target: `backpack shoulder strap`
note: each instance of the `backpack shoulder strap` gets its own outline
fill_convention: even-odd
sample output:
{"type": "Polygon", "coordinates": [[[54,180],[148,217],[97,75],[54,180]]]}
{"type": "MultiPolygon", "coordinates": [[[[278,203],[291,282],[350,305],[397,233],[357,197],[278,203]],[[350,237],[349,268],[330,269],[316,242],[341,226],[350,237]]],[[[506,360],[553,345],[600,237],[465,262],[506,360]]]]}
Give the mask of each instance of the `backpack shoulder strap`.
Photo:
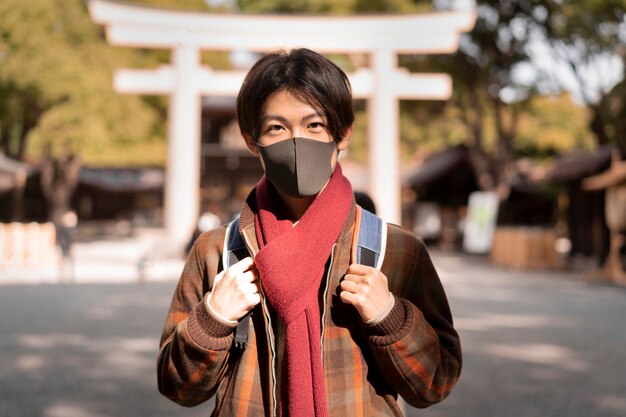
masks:
{"type": "Polygon", "coordinates": [[[384,220],[372,213],[357,205],[357,215],[353,240],[353,262],[374,267],[379,270],[382,266],[385,254],[387,235],[387,224],[384,220]]]}
{"type": "MultiPolygon", "coordinates": [[[[224,246],[222,254],[222,260],[223,270],[227,269],[249,254],[239,230],[240,219],[237,217],[228,224],[225,235],[224,242],[224,246]]],[[[234,348],[241,350],[245,350],[247,346],[248,336],[248,331],[250,316],[252,311],[243,317],[239,322],[235,330],[234,341],[234,348]]]]}
{"type": "MultiPolygon", "coordinates": [[[[353,256],[353,262],[374,267],[380,271],[385,255],[387,235],[387,223],[374,214],[357,205],[357,216],[352,246],[353,256]]],[[[239,231],[239,216],[228,224],[226,231],[222,259],[223,268],[226,269],[244,257],[247,253],[247,249],[239,231]]],[[[241,319],[236,329],[234,344],[236,348],[243,350],[247,347],[249,321],[251,312],[241,319]]]]}
{"type": "Polygon", "coordinates": [[[226,270],[232,265],[240,260],[239,256],[241,256],[243,250],[247,250],[239,229],[240,220],[238,216],[229,223],[226,230],[222,258],[223,269],[226,270]]]}

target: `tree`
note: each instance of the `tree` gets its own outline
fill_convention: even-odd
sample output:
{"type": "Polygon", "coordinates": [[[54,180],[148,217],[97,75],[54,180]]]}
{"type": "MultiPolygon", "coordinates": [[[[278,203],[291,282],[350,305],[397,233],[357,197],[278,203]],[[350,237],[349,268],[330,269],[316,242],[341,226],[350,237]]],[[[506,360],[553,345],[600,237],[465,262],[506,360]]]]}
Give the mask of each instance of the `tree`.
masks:
{"type": "Polygon", "coordinates": [[[588,127],[590,116],[588,109],[574,101],[570,94],[565,93],[558,95],[534,95],[529,99],[526,111],[520,114],[519,118],[518,131],[514,144],[516,157],[531,157],[537,160],[546,160],[558,154],[578,149],[591,149],[595,147],[595,139],[588,127]]]}
{"type": "Polygon", "coordinates": [[[370,13],[374,12],[381,13],[389,12],[394,13],[401,13],[423,11],[431,8],[430,4],[426,1],[396,0],[319,0],[315,1],[299,0],[238,0],[237,5],[240,10],[247,12],[300,13],[316,13],[337,14],[360,13],[370,13]]]}
{"type": "MultiPolygon", "coordinates": [[[[89,20],[84,3],[79,0],[39,0],[35,2],[24,2],[17,0],[4,0],[0,5],[0,128],[0,147],[5,154],[21,160],[44,161],[42,165],[59,167],[54,172],[73,172],[78,161],[103,164],[115,162],[115,158],[125,159],[126,152],[140,143],[163,142],[155,138],[159,121],[155,109],[139,97],[117,95],[112,89],[112,69],[125,62],[140,65],[143,56],[108,46],[103,39],[101,30],[89,20]],[[110,156],[109,160],[104,159],[103,155],[110,156]]],[[[73,181],[54,180],[43,184],[54,187],[45,194],[56,197],[50,201],[53,214],[67,206],[71,197],[73,181]],[[71,187],[67,193],[64,187],[71,187]]],[[[71,177],[61,175],[54,178],[61,179],[71,177]]]]}
{"type": "MultiPolygon", "coordinates": [[[[591,63],[602,63],[596,59],[615,55],[616,48],[620,43],[619,32],[624,33],[624,1],[583,1],[502,0],[498,1],[478,0],[476,6],[478,17],[474,30],[463,37],[459,52],[452,57],[430,58],[426,61],[421,57],[408,57],[405,64],[414,70],[434,69],[452,74],[454,82],[453,99],[449,102],[458,109],[457,113],[445,108],[431,108],[439,116],[458,115],[467,129],[467,142],[483,189],[500,190],[502,197],[506,196],[509,182],[516,176],[515,159],[521,154],[538,151],[543,157],[548,147],[543,144],[532,145],[528,133],[520,130],[521,121],[540,129],[542,123],[537,123],[549,115],[536,112],[539,103],[533,97],[544,94],[559,95],[567,85],[563,83],[565,77],[557,77],[542,70],[557,65],[556,59],[567,62],[569,70],[577,72],[578,89],[585,89],[587,96],[585,103],[590,109],[591,128],[596,134],[598,144],[607,143],[606,131],[617,132],[623,106],[616,88],[611,95],[606,88],[595,94],[602,99],[594,102],[589,94],[591,84],[585,76],[589,72],[591,63]],[[539,60],[536,50],[542,46],[560,49],[539,60]],[[536,123],[528,123],[533,117],[536,123]]],[[[552,144],[568,149],[571,143],[588,144],[585,134],[552,120],[548,130],[535,130],[539,138],[548,137],[553,139],[552,144]]],[[[439,8],[449,7],[449,1],[435,1],[439,8]]],[[[578,110],[567,111],[562,107],[563,116],[578,114],[578,110]]],[[[547,107],[549,113],[560,108],[547,107]]],[[[581,120],[570,120],[577,125],[581,120]]],[[[615,141],[620,136],[614,132],[615,141]]],[[[595,79],[602,79],[597,73],[595,79]]]]}
{"type": "Polygon", "coordinates": [[[68,152],[53,158],[47,158],[41,162],[41,182],[44,195],[51,208],[50,218],[55,224],[59,224],[62,216],[66,211],[70,209],[69,205],[71,198],[79,180],[79,172],[81,165],[81,156],[68,152]]]}
{"type": "Polygon", "coordinates": [[[566,75],[543,68],[546,81],[554,88],[561,89],[574,88],[582,100],[592,113],[590,128],[595,135],[598,144],[616,142],[622,150],[622,154],[626,157],[626,133],[623,127],[624,104],[623,97],[616,97],[624,88],[626,49],[626,0],[566,0],[562,1],[544,0],[539,3],[533,16],[535,23],[543,38],[549,44],[552,55],[566,75]],[[621,58],[623,71],[607,71],[609,66],[617,67],[621,58]],[[622,87],[616,85],[621,83],[622,87]]]}
{"type": "MultiPolygon", "coordinates": [[[[517,68],[529,60],[526,48],[529,38],[529,19],[520,1],[506,0],[497,1],[478,0],[476,5],[477,19],[474,29],[462,37],[459,51],[452,56],[432,57],[426,61],[420,57],[408,57],[406,65],[415,70],[426,70],[432,68],[452,75],[454,84],[453,95],[450,102],[457,110],[453,112],[444,105],[441,115],[461,121],[466,128],[465,141],[478,174],[479,184],[484,190],[499,190],[502,198],[507,195],[510,182],[515,173],[515,139],[518,133],[520,115],[527,110],[529,99],[534,92],[534,86],[517,83],[513,75],[517,68]]],[[[449,7],[449,2],[435,2],[439,8],[449,7]]]]}

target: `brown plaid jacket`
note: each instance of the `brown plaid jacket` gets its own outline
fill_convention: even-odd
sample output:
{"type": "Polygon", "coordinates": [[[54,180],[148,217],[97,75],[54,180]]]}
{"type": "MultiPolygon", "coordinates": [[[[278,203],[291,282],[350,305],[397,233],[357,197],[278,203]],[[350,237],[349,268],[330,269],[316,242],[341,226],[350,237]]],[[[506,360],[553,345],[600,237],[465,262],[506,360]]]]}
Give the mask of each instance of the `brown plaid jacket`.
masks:
{"type": "MultiPolygon", "coordinates": [[[[350,262],[351,241],[355,218],[353,209],[331,254],[325,279],[320,290],[320,301],[324,308],[322,318],[322,349],[329,416],[402,416],[396,400],[399,393],[410,405],[422,408],[440,401],[448,395],[459,377],[461,366],[461,351],[459,338],[454,328],[446,296],[426,249],[416,236],[394,225],[389,225],[386,252],[381,271],[387,276],[390,290],[396,297],[395,307],[383,321],[373,326],[365,326],[354,308],[339,301],[337,287],[350,262]]],[[[158,362],[158,386],[163,395],[184,406],[194,406],[216,395],[215,416],[279,416],[280,366],[284,345],[284,329],[265,299],[255,307],[249,326],[248,347],[244,350],[235,349],[232,342],[234,326],[212,316],[206,307],[205,298],[211,290],[214,276],[222,269],[221,260],[225,227],[201,234],[187,259],[172,301],[161,338],[158,362]]],[[[249,250],[253,255],[257,250],[252,211],[244,204],[241,215],[241,230],[249,250]]]]}

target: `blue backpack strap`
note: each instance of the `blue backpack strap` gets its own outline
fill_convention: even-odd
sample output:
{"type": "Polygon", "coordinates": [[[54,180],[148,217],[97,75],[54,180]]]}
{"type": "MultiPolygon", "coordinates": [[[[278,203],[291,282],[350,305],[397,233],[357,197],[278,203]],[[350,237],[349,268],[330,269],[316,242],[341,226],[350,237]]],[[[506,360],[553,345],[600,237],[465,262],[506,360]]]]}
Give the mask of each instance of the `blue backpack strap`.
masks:
{"type": "Polygon", "coordinates": [[[359,220],[357,233],[358,237],[356,242],[355,255],[355,259],[356,263],[370,266],[380,270],[385,256],[387,233],[387,223],[376,215],[358,206],[357,220],[359,220]]]}
{"type": "Polygon", "coordinates": [[[247,250],[244,242],[239,230],[240,219],[237,217],[228,224],[226,231],[224,245],[224,249],[222,255],[222,259],[223,269],[225,270],[240,260],[239,256],[242,256],[242,251],[247,250]]]}
{"type": "MultiPolygon", "coordinates": [[[[225,270],[245,257],[248,253],[245,243],[240,233],[239,227],[240,221],[239,216],[229,223],[226,230],[222,259],[223,269],[225,270]]],[[[243,350],[247,347],[249,322],[252,311],[240,319],[235,330],[234,343],[235,348],[243,350]]]]}

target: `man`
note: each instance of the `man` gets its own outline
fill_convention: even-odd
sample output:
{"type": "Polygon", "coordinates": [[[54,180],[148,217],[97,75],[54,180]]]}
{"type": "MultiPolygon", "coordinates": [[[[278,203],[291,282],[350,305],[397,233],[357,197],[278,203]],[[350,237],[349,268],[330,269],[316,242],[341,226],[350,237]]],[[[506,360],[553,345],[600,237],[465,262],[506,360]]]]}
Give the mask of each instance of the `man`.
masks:
{"type": "Polygon", "coordinates": [[[332,62],[307,48],[276,53],[265,56],[249,71],[237,99],[238,122],[249,150],[261,160],[265,173],[242,207],[239,230],[249,254],[223,272],[224,226],[200,235],[189,256],[174,295],[162,336],[158,367],[160,392],[182,405],[194,406],[216,395],[215,416],[401,416],[397,395],[416,407],[425,407],[444,399],[457,381],[461,366],[461,350],[444,291],[424,246],[416,236],[392,224],[388,227],[384,260],[381,270],[354,262],[352,241],[360,211],[355,203],[350,183],[342,174],[337,154],[348,147],[354,118],[350,86],[346,75],[332,62]],[[233,345],[234,332],[241,320],[249,334],[247,348],[239,349],[233,345]],[[242,320],[252,311],[251,321],[242,320]]]}

